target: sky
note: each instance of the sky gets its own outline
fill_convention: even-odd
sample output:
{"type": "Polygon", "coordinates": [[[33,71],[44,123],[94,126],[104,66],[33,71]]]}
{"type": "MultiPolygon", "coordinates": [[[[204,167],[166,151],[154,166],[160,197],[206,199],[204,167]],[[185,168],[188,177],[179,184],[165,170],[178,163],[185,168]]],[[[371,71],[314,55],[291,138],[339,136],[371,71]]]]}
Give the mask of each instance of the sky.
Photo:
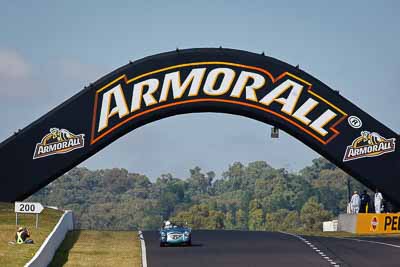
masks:
{"type": "MultiPolygon", "coordinates": [[[[267,54],[293,65],[299,64],[301,68],[331,87],[399,134],[400,124],[399,108],[400,88],[398,80],[400,76],[400,1],[394,1],[322,1],[150,1],[12,1],[0,0],[0,110],[2,126],[0,130],[0,142],[17,130],[26,126],[79,91],[85,86],[132,60],[178,48],[211,47],[226,47],[267,54]]],[[[214,170],[218,177],[231,163],[238,161],[245,163],[257,160],[263,160],[276,167],[297,171],[310,163],[318,154],[296,139],[282,132],[279,139],[269,139],[271,126],[243,117],[213,113],[179,115],[148,124],[127,134],[80,165],[92,169],[117,167],[144,174],[153,180],[163,173],[170,173],[183,179],[189,175],[189,169],[199,165],[204,171],[214,170]]]]}

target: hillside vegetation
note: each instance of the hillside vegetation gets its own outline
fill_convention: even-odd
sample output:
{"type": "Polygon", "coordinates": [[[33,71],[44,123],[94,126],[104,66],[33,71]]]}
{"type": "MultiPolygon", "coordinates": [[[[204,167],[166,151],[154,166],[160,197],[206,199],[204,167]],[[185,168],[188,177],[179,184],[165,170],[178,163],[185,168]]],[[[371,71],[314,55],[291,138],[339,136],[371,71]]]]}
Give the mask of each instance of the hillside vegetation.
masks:
{"type": "Polygon", "coordinates": [[[314,159],[313,164],[296,173],[291,173],[284,169],[277,169],[262,161],[251,162],[247,166],[239,162],[233,163],[217,180],[213,171],[205,172],[198,167],[189,170],[188,176],[181,179],[174,177],[170,174],[162,174],[155,182],[151,182],[145,175],[130,173],[124,169],[111,169],[91,171],[85,168],[75,168],[34,195],[31,199],[47,204],[74,210],[78,228],[88,229],[123,230],[148,229],[155,229],[159,227],[163,219],[172,218],[188,222],[195,229],[277,230],[315,231],[321,229],[321,222],[332,218],[340,212],[346,212],[347,197],[347,183],[349,179],[352,190],[362,190],[363,186],[324,158],[314,159]]]}

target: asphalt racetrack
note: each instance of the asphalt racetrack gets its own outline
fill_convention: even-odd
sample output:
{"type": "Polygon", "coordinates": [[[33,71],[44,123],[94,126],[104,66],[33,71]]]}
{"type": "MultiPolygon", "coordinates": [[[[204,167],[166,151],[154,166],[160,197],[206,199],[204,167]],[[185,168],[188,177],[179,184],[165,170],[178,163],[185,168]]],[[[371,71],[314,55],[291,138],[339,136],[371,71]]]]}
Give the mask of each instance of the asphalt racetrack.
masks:
{"type": "Polygon", "coordinates": [[[400,237],[386,238],[356,238],[352,239],[320,237],[297,236],[284,233],[272,232],[216,231],[193,231],[192,237],[193,247],[159,247],[158,231],[144,231],[147,256],[147,263],[149,267],[190,266],[212,267],[217,266],[247,267],[270,266],[276,267],[285,266],[360,266],[364,267],[391,266],[400,266],[400,237]]]}

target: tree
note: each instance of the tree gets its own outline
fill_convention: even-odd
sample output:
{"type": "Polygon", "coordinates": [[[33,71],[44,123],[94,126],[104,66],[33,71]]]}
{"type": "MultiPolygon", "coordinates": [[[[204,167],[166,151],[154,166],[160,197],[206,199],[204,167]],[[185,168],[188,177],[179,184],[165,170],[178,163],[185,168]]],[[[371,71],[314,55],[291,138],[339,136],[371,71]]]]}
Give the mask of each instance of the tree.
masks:
{"type": "Polygon", "coordinates": [[[301,210],[300,215],[300,219],[304,230],[313,231],[321,231],[322,227],[322,222],[328,220],[332,219],[332,213],[329,212],[324,209],[322,204],[318,203],[317,199],[315,197],[311,197],[304,205],[301,210]]]}
{"type": "Polygon", "coordinates": [[[235,229],[240,230],[246,230],[248,229],[247,220],[247,216],[245,212],[241,209],[239,209],[236,213],[236,219],[235,217],[236,225],[235,229]]]}
{"type": "Polygon", "coordinates": [[[205,176],[205,174],[201,172],[201,168],[199,167],[195,167],[194,169],[190,169],[190,177],[187,181],[189,186],[189,190],[191,194],[198,195],[206,194],[208,191],[209,187],[211,187],[215,174],[214,172],[208,172],[205,176]]]}
{"type": "Polygon", "coordinates": [[[246,176],[245,172],[245,168],[243,164],[239,162],[235,162],[233,165],[229,166],[229,167],[228,171],[227,171],[222,174],[223,178],[226,182],[225,184],[226,188],[223,190],[228,191],[234,191],[242,188],[242,185],[244,185],[246,180],[245,176],[246,176]]]}
{"type": "Polygon", "coordinates": [[[228,211],[225,216],[224,222],[225,228],[225,229],[230,230],[236,229],[235,228],[235,222],[236,224],[234,214],[230,211],[228,211]]]}
{"type": "Polygon", "coordinates": [[[202,204],[200,205],[195,205],[190,208],[188,212],[181,212],[172,218],[173,221],[180,221],[187,222],[192,228],[197,229],[224,229],[224,220],[225,216],[222,212],[214,210],[210,210],[207,205],[202,204]]]}
{"type": "MultiPolygon", "coordinates": [[[[204,172],[198,167],[191,169],[188,179],[179,179],[170,174],[162,174],[155,182],[151,182],[146,176],[117,168],[92,171],[86,168],[74,168],[32,196],[29,200],[41,202],[46,205],[57,206],[61,208],[74,210],[77,227],[117,230],[134,229],[157,229],[163,219],[175,218],[192,223],[194,228],[203,229],[269,230],[292,231],[301,228],[312,231],[319,230],[322,221],[345,210],[347,202],[347,184],[348,175],[323,158],[313,160],[312,164],[298,173],[291,173],[284,169],[275,169],[263,161],[251,162],[247,165],[237,162],[229,166],[220,179],[216,179],[214,171],[204,172]]],[[[364,187],[352,178],[351,187],[360,191],[364,187]]]]}
{"type": "Polygon", "coordinates": [[[299,228],[300,224],[300,220],[299,215],[297,211],[290,211],[286,209],[280,209],[275,212],[269,213],[266,214],[265,219],[265,229],[269,231],[286,231],[295,230],[299,228]]]}
{"type": "Polygon", "coordinates": [[[318,179],[319,175],[319,173],[323,170],[332,170],[336,168],[336,166],[325,158],[319,157],[321,158],[314,159],[312,162],[312,166],[308,166],[301,170],[300,172],[303,177],[308,181],[311,181],[315,179],[318,179]]]}
{"type": "Polygon", "coordinates": [[[248,226],[249,230],[256,230],[261,231],[259,230],[264,230],[264,220],[263,211],[261,208],[261,206],[254,206],[249,212],[248,226]]]}

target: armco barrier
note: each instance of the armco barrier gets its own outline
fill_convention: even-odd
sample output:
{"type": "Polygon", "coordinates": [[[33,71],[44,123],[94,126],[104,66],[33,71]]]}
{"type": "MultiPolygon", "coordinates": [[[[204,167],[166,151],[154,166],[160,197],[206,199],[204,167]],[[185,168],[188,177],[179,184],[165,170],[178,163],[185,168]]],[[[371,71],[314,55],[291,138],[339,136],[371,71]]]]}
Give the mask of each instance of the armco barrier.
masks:
{"type": "Polygon", "coordinates": [[[73,213],[70,211],[65,211],[64,213],[53,230],[47,238],[34,256],[24,267],[41,267],[48,266],[52,260],[53,256],[60,245],[63,241],[68,231],[73,230],[73,213]]]}

